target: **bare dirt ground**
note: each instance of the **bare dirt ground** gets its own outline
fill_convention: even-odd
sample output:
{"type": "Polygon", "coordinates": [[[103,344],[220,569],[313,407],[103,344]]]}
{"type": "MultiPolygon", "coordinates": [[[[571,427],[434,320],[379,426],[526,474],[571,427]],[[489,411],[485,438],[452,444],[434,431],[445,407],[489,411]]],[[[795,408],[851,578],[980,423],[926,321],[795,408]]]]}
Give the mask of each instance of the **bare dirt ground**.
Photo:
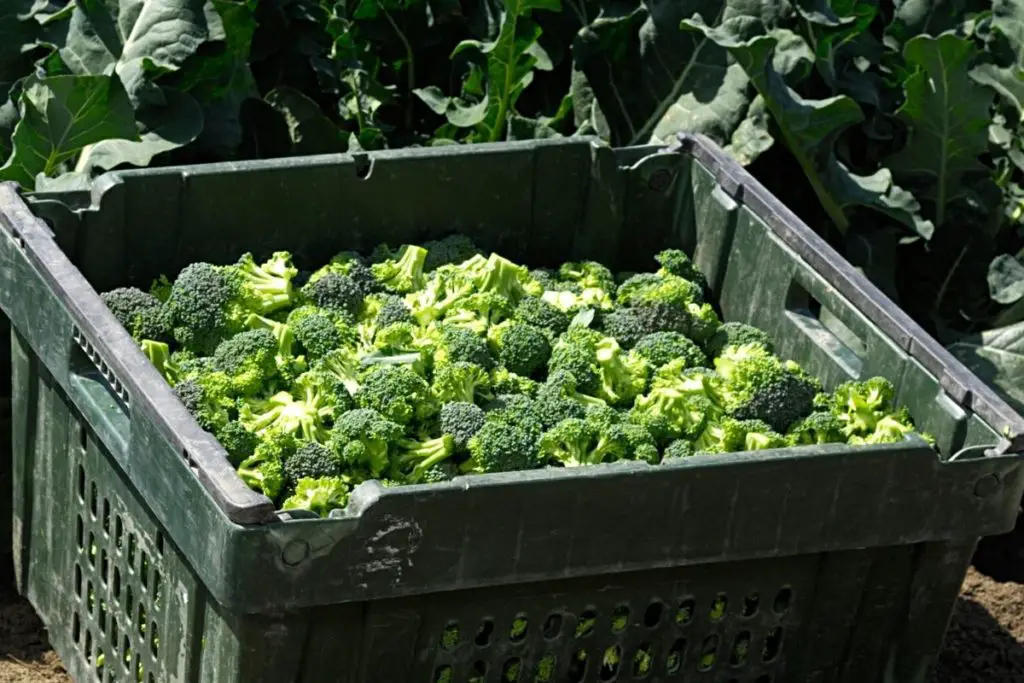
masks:
{"type": "MultiPolygon", "coordinates": [[[[1012,582],[998,582],[972,569],[967,577],[946,640],[946,647],[940,658],[934,683],[1024,683],[1024,585],[1012,582]]],[[[45,630],[31,607],[18,596],[5,577],[0,576],[0,683],[70,683],[71,679],[50,647],[45,630]]]]}

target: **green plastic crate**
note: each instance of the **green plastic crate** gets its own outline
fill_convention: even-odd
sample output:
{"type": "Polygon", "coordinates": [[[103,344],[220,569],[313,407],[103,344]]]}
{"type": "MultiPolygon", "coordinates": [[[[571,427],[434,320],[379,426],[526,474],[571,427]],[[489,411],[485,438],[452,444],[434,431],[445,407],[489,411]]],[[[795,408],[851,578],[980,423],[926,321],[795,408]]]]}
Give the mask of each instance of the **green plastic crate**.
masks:
{"type": "Polygon", "coordinates": [[[1021,469],[1024,423],[740,168],[705,138],[684,137],[671,147],[614,150],[587,139],[420,150],[111,173],[98,181],[91,194],[32,198],[31,210],[10,186],[0,188],[0,306],[12,323],[14,528],[17,580],[49,628],[53,644],[77,680],[212,683],[395,683],[636,680],[736,683],[926,682],[978,537],[1010,529],[1024,486],[1021,469]],[[831,385],[848,378],[884,374],[898,384],[898,397],[939,441],[941,457],[920,441],[854,449],[841,445],[695,458],[655,468],[631,461],[589,468],[478,476],[432,486],[384,489],[371,482],[358,488],[343,516],[326,520],[290,519],[239,481],[215,441],[202,432],[100,300],[95,291],[149,280],[198,259],[227,262],[243,251],[288,250],[324,260],[339,249],[427,239],[456,230],[531,266],[588,256],[625,270],[649,266],[652,253],[668,245],[693,249],[727,317],[768,329],[782,355],[795,358],[831,385]]]}

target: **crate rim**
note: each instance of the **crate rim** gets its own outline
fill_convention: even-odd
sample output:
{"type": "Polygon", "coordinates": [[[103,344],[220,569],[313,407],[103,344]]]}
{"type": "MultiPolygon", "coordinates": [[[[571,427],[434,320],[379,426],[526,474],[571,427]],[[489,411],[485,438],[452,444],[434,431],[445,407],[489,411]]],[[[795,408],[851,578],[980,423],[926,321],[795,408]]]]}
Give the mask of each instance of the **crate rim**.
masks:
{"type": "MultiPolygon", "coordinates": [[[[301,519],[276,510],[269,498],[248,488],[232,469],[222,446],[196,423],[167,383],[101,301],[98,293],[55,243],[51,229],[29,207],[14,183],[0,183],[0,227],[12,235],[55,290],[71,293],[65,302],[82,336],[119,379],[129,397],[146,410],[167,440],[188,456],[181,464],[189,467],[230,523],[242,526],[294,521],[332,521],[301,519]],[[91,328],[100,330],[97,338],[85,331],[91,328]]],[[[642,158],[662,154],[688,154],[703,165],[730,198],[748,208],[780,240],[874,321],[897,345],[938,379],[944,391],[1004,436],[986,456],[1024,456],[1024,419],[938,343],[746,171],[703,135],[680,134],[670,145],[618,148],[652,152],[642,158]]],[[[310,156],[293,159],[291,166],[327,165],[362,158],[372,164],[374,159],[450,156],[459,152],[444,147],[351,154],[310,156]]],[[[578,138],[571,141],[561,140],[480,145],[474,151],[528,150],[543,145],[586,144],[596,149],[611,149],[596,138],[578,138]]],[[[224,163],[161,168],[159,172],[193,174],[239,170],[239,163],[224,163]]],[[[147,173],[146,169],[113,172],[100,177],[91,189],[94,199],[123,175],[147,173]]],[[[279,160],[260,160],[244,164],[246,172],[281,168],[279,160]]],[[[504,473],[474,476],[484,485],[509,479],[504,473]]],[[[545,472],[545,478],[576,477],[575,472],[545,472]]],[[[595,468],[612,472],[623,471],[622,465],[613,463],[595,468]]],[[[387,495],[415,495],[415,491],[388,491],[387,495]]],[[[45,193],[46,199],[60,201],[60,193],[45,193]]],[[[714,462],[688,465],[695,467],[715,466],[714,462]]],[[[854,450],[848,445],[835,451],[854,450]]],[[[469,486],[465,481],[450,486],[469,486]]]]}

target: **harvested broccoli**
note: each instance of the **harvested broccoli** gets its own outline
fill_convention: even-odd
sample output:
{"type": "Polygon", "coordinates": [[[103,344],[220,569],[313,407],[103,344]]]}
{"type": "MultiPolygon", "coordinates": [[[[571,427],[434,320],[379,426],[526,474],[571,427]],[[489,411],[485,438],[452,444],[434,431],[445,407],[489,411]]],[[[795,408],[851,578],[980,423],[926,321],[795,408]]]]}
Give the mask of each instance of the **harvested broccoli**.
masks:
{"type": "Polygon", "coordinates": [[[233,392],[241,396],[255,396],[263,391],[271,382],[278,372],[279,345],[273,334],[268,329],[255,329],[240,333],[220,343],[213,356],[215,369],[224,372],[231,380],[233,392]]]}
{"type": "Polygon", "coordinates": [[[596,345],[595,356],[598,368],[600,385],[597,396],[611,405],[629,407],[646,387],[649,369],[647,362],[640,356],[631,352],[623,353],[617,342],[612,338],[604,338],[596,345]]]}
{"type": "Polygon", "coordinates": [[[382,365],[370,370],[365,377],[356,398],[360,407],[376,410],[390,420],[403,425],[408,425],[414,422],[421,422],[434,416],[439,411],[439,405],[432,393],[429,385],[421,376],[411,369],[402,365],[382,365]]]}
{"type": "Polygon", "coordinates": [[[410,307],[400,296],[384,293],[370,296],[364,302],[363,317],[372,319],[374,324],[378,328],[384,328],[395,323],[413,323],[414,319],[410,307]]]}
{"type": "Polygon", "coordinates": [[[512,314],[513,319],[533,326],[545,332],[552,341],[568,329],[570,322],[570,316],[564,311],[558,308],[541,298],[532,296],[525,296],[518,304],[512,314]]]}
{"type": "Polygon", "coordinates": [[[770,353],[774,353],[774,347],[768,335],[763,331],[753,326],[737,322],[724,322],[707,342],[707,353],[710,358],[717,358],[727,346],[741,346],[747,344],[760,344],[770,353]]]}
{"type": "Polygon", "coordinates": [[[538,446],[538,439],[532,431],[507,421],[492,421],[488,420],[478,433],[470,439],[468,446],[471,457],[462,468],[465,473],[505,472],[535,469],[542,467],[545,459],[538,446]]]}
{"type": "Polygon", "coordinates": [[[235,264],[224,269],[235,282],[245,308],[260,315],[266,315],[290,306],[294,300],[292,281],[298,272],[292,263],[291,253],[286,252],[275,252],[264,264],[256,264],[251,253],[243,254],[235,264]]]}
{"type": "Polygon", "coordinates": [[[436,399],[441,403],[456,402],[474,403],[479,396],[483,400],[491,399],[490,388],[490,376],[481,366],[471,363],[461,361],[453,363],[447,363],[439,367],[435,371],[431,389],[436,399]]]}
{"type": "Polygon", "coordinates": [[[661,266],[658,272],[659,275],[672,275],[681,277],[698,285],[703,291],[709,287],[705,276],[682,250],[676,249],[666,249],[656,255],[655,260],[661,266]]]}
{"type": "Polygon", "coordinates": [[[251,488],[262,493],[272,500],[276,499],[282,491],[285,483],[283,461],[292,454],[296,446],[295,440],[290,435],[276,431],[264,433],[263,438],[252,454],[238,465],[238,473],[243,481],[251,488]]]}
{"type": "Polygon", "coordinates": [[[683,439],[677,439],[670,442],[664,450],[663,459],[684,458],[692,456],[695,452],[691,441],[683,439]]]}
{"type": "Polygon", "coordinates": [[[388,419],[380,413],[372,409],[358,408],[347,412],[338,417],[331,432],[328,443],[329,447],[343,459],[347,466],[368,471],[373,477],[378,477],[388,470],[390,463],[390,454],[404,434],[402,426],[388,419]]]}
{"type": "Polygon", "coordinates": [[[475,364],[489,371],[494,365],[494,360],[484,338],[466,329],[452,326],[444,326],[433,355],[433,363],[438,366],[453,362],[465,362],[475,364]]]}
{"type": "Polygon", "coordinates": [[[360,390],[362,379],[362,369],[360,360],[355,351],[349,348],[340,348],[329,352],[317,360],[314,366],[314,370],[330,375],[344,386],[350,395],[355,396],[360,390]]]}
{"type": "Polygon", "coordinates": [[[255,452],[260,443],[259,436],[247,429],[237,420],[232,420],[215,430],[211,430],[215,435],[218,441],[224,448],[228,454],[230,462],[237,467],[242,461],[255,452]]]}
{"type": "Polygon", "coordinates": [[[339,477],[343,474],[343,463],[339,455],[324,444],[314,441],[305,442],[292,454],[284,460],[284,473],[287,483],[294,487],[304,478],[339,477]]]}
{"type": "Polygon", "coordinates": [[[647,360],[655,370],[673,361],[682,361],[685,367],[699,367],[708,365],[708,358],[697,344],[679,332],[671,331],[653,332],[643,337],[636,343],[634,350],[637,354],[647,360]]]}
{"type": "Polygon", "coordinates": [[[814,397],[821,391],[820,382],[805,373],[794,364],[782,362],[759,344],[746,344],[739,346],[728,346],[715,360],[716,371],[725,379],[723,397],[728,411],[739,419],[757,419],[765,421],[774,431],[785,432],[791,424],[812,413],[814,397]]]}
{"type": "Polygon", "coordinates": [[[454,438],[448,434],[442,434],[441,436],[420,441],[406,438],[398,440],[396,456],[392,462],[393,478],[400,478],[409,483],[417,483],[421,481],[426,473],[451,458],[454,453],[454,438]]]}
{"type": "Polygon", "coordinates": [[[336,416],[352,408],[353,400],[341,383],[325,373],[311,371],[297,377],[291,391],[281,391],[266,399],[261,398],[243,399],[240,408],[240,422],[247,428],[259,435],[275,430],[307,440],[324,442],[328,439],[329,426],[336,416]]]}
{"type": "Polygon", "coordinates": [[[672,274],[641,273],[631,277],[617,287],[616,302],[618,306],[667,305],[683,308],[692,303],[697,304],[703,303],[703,292],[701,286],[683,278],[672,274]]]}
{"type": "Polygon", "coordinates": [[[530,377],[546,366],[551,354],[551,348],[547,335],[540,329],[526,323],[509,321],[491,328],[491,339],[496,347],[499,362],[511,372],[523,376],[530,377]]]}
{"type": "Polygon", "coordinates": [[[122,287],[103,293],[101,299],[131,336],[138,341],[149,340],[165,343],[172,342],[173,320],[170,309],[165,307],[164,303],[151,294],[134,287],[122,287]]]}
{"type": "Polygon", "coordinates": [[[483,427],[485,420],[485,413],[478,405],[468,402],[451,402],[443,404],[440,411],[439,424],[441,432],[452,436],[455,451],[461,453],[467,451],[469,440],[483,427]]]}
{"type": "Polygon", "coordinates": [[[404,294],[421,289],[424,282],[424,266],[428,251],[422,247],[411,245],[405,245],[398,254],[374,263],[371,267],[372,274],[382,286],[389,291],[399,294],[404,294]]]}
{"type": "Polygon", "coordinates": [[[173,322],[173,336],[175,341],[183,347],[200,355],[209,355],[222,340],[245,329],[244,323],[250,312],[240,304],[237,282],[222,269],[205,262],[197,262],[183,269],[172,285],[167,303],[173,322]]]}
{"type": "Polygon", "coordinates": [[[426,272],[434,271],[439,267],[444,265],[461,263],[481,253],[471,239],[464,235],[456,233],[437,240],[427,241],[423,245],[427,252],[423,267],[426,272]]]}
{"type": "Polygon", "coordinates": [[[830,443],[845,443],[847,439],[843,432],[844,424],[834,413],[826,411],[815,411],[806,417],[793,423],[790,427],[786,435],[790,445],[797,446],[830,443]]]}
{"type": "Polygon", "coordinates": [[[350,336],[347,340],[339,328],[345,325],[339,322],[338,316],[332,316],[326,311],[304,307],[294,311],[288,318],[287,322],[302,354],[311,361],[315,361],[332,351],[344,345],[354,337],[349,329],[350,336]]]}
{"type": "Polygon", "coordinates": [[[504,423],[515,426],[539,437],[544,425],[542,412],[537,401],[527,396],[519,394],[499,395],[484,407],[486,423],[504,423]]]}
{"type": "Polygon", "coordinates": [[[348,276],[335,273],[329,273],[316,280],[308,282],[302,289],[302,294],[309,302],[318,307],[338,313],[346,313],[353,316],[357,315],[359,311],[366,292],[365,288],[348,276]]]}
{"type": "Polygon", "coordinates": [[[349,490],[349,485],[342,477],[326,476],[315,478],[303,478],[297,481],[294,494],[287,498],[282,505],[282,509],[287,510],[302,509],[317,513],[324,518],[332,509],[343,509],[347,505],[349,490]]]}
{"type": "Polygon", "coordinates": [[[601,289],[611,293],[617,288],[614,276],[607,267],[594,261],[580,261],[578,262],[566,262],[559,267],[557,276],[559,280],[578,284],[583,289],[592,288],[601,289]]]}
{"type": "Polygon", "coordinates": [[[501,394],[522,394],[533,397],[537,392],[539,384],[536,380],[516,374],[501,366],[493,368],[490,374],[490,378],[492,393],[496,395],[501,394]]]}
{"type": "Polygon", "coordinates": [[[694,319],[686,308],[670,304],[649,303],[625,308],[619,308],[603,316],[602,321],[605,333],[614,338],[625,348],[631,349],[647,337],[656,333],[675,333],[681,336],[689,337],[694,327],[694,319]]]}

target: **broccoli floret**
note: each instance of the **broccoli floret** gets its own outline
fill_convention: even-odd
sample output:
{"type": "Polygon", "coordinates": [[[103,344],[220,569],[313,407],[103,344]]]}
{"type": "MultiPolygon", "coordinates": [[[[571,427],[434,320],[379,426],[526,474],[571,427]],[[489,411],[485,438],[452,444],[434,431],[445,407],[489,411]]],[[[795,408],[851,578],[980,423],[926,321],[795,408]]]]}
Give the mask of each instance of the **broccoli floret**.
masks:
{"type": "Polygon", "coordinates": [[[716,418],[719,412],[709,398],[696,392],[688,393],[679,386],[656,386],[647,394],[637,398],[631,413],[631,420],[646,427],[655,438],[661,441],[666,441],[683,438],[693,439],[704,430],[709,420],[716,418]]]}
{"type": "Polygon", "coordinates": [[[593,288],[601,289],[610,292],[616,289],[614,274],[605,266],[595,261],[564,262],[558,269],[558,278],[563,281],[577,283],[582,289],[593,288]]]}
{"type": "Polygon", "coordinates": [[[330,375],[343,385],[350,395],[354,396],[360,391],[362,372],[360,361],[354,350],[347,348],[340,348],[327,353],[315,363],[314,370],[330,375]]]}
{"type": "Polygon", "coordinates": [[[512,314],[513,319],[531,325],[544,331],[552,339],[556,338],[567,330],[570,322],[570,316],[565,312],[539,297],[526,296],[518,304],[512,314]]]}
{"type": "Polygon", "coordinates": [[[424,284],[424,266],[428,251],[422,247],[411,245],[406,245],[401,250],[397,258],[391,257],[375,263],[371,266],[371,271],[376,279],[386,290],[400,294],[408,293],[422,288],[424,284]]]}
{"type": "Polygon", "coordinates": [[[340,382],[325,373],[310,371],[299,376],[292,385],[291,391],[281,391],[266,399],[242,399],[239,420],[247,428],[261,436],[272,429],[307,440],[325,442],[329,434],[329,425],[337,415],[351,408],[353,403],[351,397],[340,382]]]}
{"type": "Polygon", "coordinates": [[[140,342],[146,339],[166,343],[172,340],[173,321],[170,310],[156,297],[135,287],[122,287],[103,293],[100,298],[131,336],[140,342]]]}
{"type": "Polygon", "coordinates": [[[396,455],[392,462],[392,476],[401,478],[410,483],[417,483],[421,481],[427,471],[449,459],[454,454],[454,438],[448,434],[442,434],[441,436],[424,440],[402,439],[398,441],[396,455]]]}
{"type": "Polygon", "coordinates": [[[452,234],[438,240],[426,241],[423,246],[427,249],[427,255],[423,266],[425,271],[430,272],[444,265],[461,263],[481,253],[472,240],[463,234],[452,234]]]}
{"type": "Polygon", "coordinates": [[[301,351],[309,360],[314,361],[322,357],[331,351],[340,347],[350,340],[354,340],[354,334],[350,336],[348,341],[343,335],[340,330],[337,316],[333,316],[325,311],[303,307],[294,311],[288,318],[287,323],[291,329],[295,339],[298,343],[301,351]]]}
{"type": "MultiPolygon", "coordinates": [[[[900,407],[893,412],[885,415],[877,421],[873,431],[865,437],[857,434],[850,437],[848,442],[852,444],[873,444],[894,443],[904,440],[906,436],[915,431],[915,427],[908,410],[904,407],[900,407]]],[[[927,442],[934,447],[936,442],[933,437],[925,433],[918,434],[927,442]]]]}
{"type": "Polygon", "coordinates": [[[326,517],[332,509],[343,509],[347,504],[349,492],[349,486],[344,478],[332,476],[314,478],[303,478],[298,481],[295,488],[295,493],[285,500],[282,506],[284,510],[302,509],[317,513],[322,517],[326,517]]]}
{"type": "Polygon", "coordinates": [[[709,286],[705,275],[701,272],[690,258],[682,251],[678,249],[666,249],[656,255],[655,259],[660,266],[658,273],[662,275],[669,274],[681,277],[698,285],[705,291],[709,286]]]}
{"type": "Polygon", "coordinates": [[[597,396],[601,386],[600,373],[596,358],[597,346],[605,337],[596,331],[580,327],[570,327],[568,331],[560,337],[553,347],[548,366],[549,375],[562,371],[570,373],[575,379],[579,393],[597,396]]]}
{"type": "Polygon", "coordinates": [[[276,359],[278,379],[284,383],[293,382],[296,377],[307,369],[307,362],[303,356],[297,356],[293,355],[294,335],[289,324],[254,314],[250,314],[246,319],[246,326],[250,329],[265,329],[270,331],[277,343],[278,349],[276,359]]]}
{"type": "Polygon", "coordinates": [[[371,370],[366,376],[357,395],[357,399],[360,407],[376,410],[387,418],[402,425],[408,425],[413,422],[422,422],[436,415],[439,409],[439,405],[434,397],[426,380],[409,367],[402,365],[380,365],[371,370]]]}
{"type": "Polygon", "coordinates": [[[341,476],[343,464],[338,454],[325,445],[315,441],[304,443],[284,461],[284,473],[286,480],[292,487],[296,487],[299,481],[304,478],[336,477],[341,476]]]}
{"type": "Polygon", "coordinates": [[[266,390],[277,373],[279,348],[278,342],[268,329],[257,329],[243,332],[220,343],[213,356],[215,369],[225,373],[231,380],[234,393],[243,396],[253,396],[266,390]]]}
{"type": "Polygon", "coordinates": [[[792,424],[787,433],[787,438],[790,445],[797,446],[830,443],[845,443],[847,439],[843,432],[844,423],[833,413],[826,411],[816,411],[792,424]]]}
{"type": "Polygon", "coordinates": [[[650,464],[657,464],[661,461],[661,457],[656,440],[651,432],[643,426],[636,423],[627,421],[620,424],[617,428],[625,444],[625,458],[646,462],[650,464]]]}
{"type": "Polygon", "coordinates": [[[624,348],[631,349],[646,337],[653,334],[670,332],[686,337],[693,330],[694,324],[693,318],[684,307],[668,304],[648,303],[635,306],[619,308],[604,315],[602,319],[603,328],[606,334],[616,339],[624,348]]]}
{"type": "Polygon", "coordinates": [[[338,454],[349,467],[364,469],[374,477],[379,477],[388,469],[390,462],[390,453],[404,434],[403,427],[374,410],[361,408],[346,412],[338,417],[332,430],[328,444],[333,451],[338,454]]]}
{"type": "Polygon", "coordinates": [[[687,305],[686,310],[690,317],[689,329],[683,333],[698,344],[706,345],[708,340],[716,333],[722,323],[713,307],[708,303],[691,303],[687,305]]]}
{"type": "Polygon", "coordinates": [[[642,273],[630,277],[617,288],[617,302],[618,306],[632,306],[649,304],[674,306],[680,308],[686,308],[688,304],[703,304],[703,292],[701,286],[675,275],[667,274],[642,273]]]}
{"type": "Polygon", "coordinates": [[[358,314],[361,308],[366,293],[366,289],[349,276],[335,273],[329,273],[316,280],[308,282],[302,289],[302,295],[310,302],[317,307],[338,313],[343,313],[354,316],[358,314]]]}
{"type": "Polygon", "coordinates": [[[491,325],[495,325],[507,319],[514,312],[514,307],[510,298],[494,291],[478,291],[460,299],[452,305],[444,318],[444,323],[449,326],[455,326],[467,329],[477,334],[483,335],[491,325]]]}
{"type": "Polygon", "coordinates": [[[173,338],[183,347],[200,355],[209,355],[222,340],[245,329],[244,322],[250,313],[240,304],[238,282],[224,270],[206,262],[197,262],[188,266],[181,271],[171,288],[167,304],[173,320],[173,338]]]}
{"type": "Polygon", "coordinates": [[[841,384],[834,391],[832,397],[833,411],[844,424],[843,431],[847,437],[857,436],[865,438],[874,432],[878,421],[892,412],[895,389],[890,381],[882,377],[874,377],[863,381],[852,381],[841,384]]]}
{"type": "Polygon", "coordinates": [[[747,344],[760,344],[770,353],[774,353],[774,347],[768,335],[760,329],[744,323],[734,322],[724,322],[708,341],[706,345],[708,356],[712,358],[718,357],[727,346],[739,346],[747,344]]]}
{"type": "Polygon", "coordinates": [[[574,283],[559,283],[556,289],[545,289],[540,295],[542,300],[561,311],[574,314],[585,309],[591,309],[599,311],[611,311],[614,307],[614,302],[610,293],[603,289],[597,288],[581,288],[574,283]]]}
{"type": "Polygon", "coordinates": [[[227,425],[230,419],[229,407],[232,403],[226,396],[209,393],[201,382],[195,379],[190,379],[179,383],[174,387],[174,391],[183,404],[196,420],[200,427],[209,432],[213,433],[227,425]]]}
{"type": "Polygon", "coordinates": [[[600,385],[597,396],[614,406],[630,406],[646,387],[649,368],[646,361],[640,356],[631,352],[623,353],[617,342],[612,338],[604,338],[597,344],[595,356],[599,372],[600,385]]]}
{"type": "Polygon", "coordinates": [[[757,419],[765,421],[774,431],[785,432],[791,424],[812,413],[814,397],[821,391],[821,384],[793,363],[783,363],[758,343],[726,347],[715,361],[716,370],[725,380],[723,396],[728,411],[739,419],[757,419]]]}
{"type": "Polygon", "coordinates": [[[247,429],[237,420],[230,420],[214,432],[218,441],[228,454],[229,460],[236,467],[249,456],[254,453],[260,442],[259,436],[247,429]]]}
{"type": "Polygon", "coordinates": [[[171,359],[171,355],[169,347],[166,343],[147,339],[143,339],[140,345],[144,354],[170,385],[174,386],[179,380],[179,371],[175,366],[171,359]]]}
{"type": "Polygon", "coordinates": [[[445,363],[436,369],[431,387],[433,393],[437,400],[443,403],[452,402],[474,402],[478,396],[486,400],[491,399],[490,388],[490,378],[487,372],[478,365],[464,362],[445,363]]]}
{"type": "Polygon", "coordinates": [[[275,252],[264,264],[256,264],[251,253],[243,254],[236,264],[223,269],[230,277],[234,277],[244,308],[264,316],[293,304],[294,296],[292,281],[299,271],[293,266],[291,254],[287,252],[275,252]]]}
{"type": "Polygon", "coordinates": [[[467,450],[469,440],[483,427],[485,420],[485,414],[482,408],[473,403],[467,402],[449,402],[441,406],[439,424],[441,432],[452,436],[455,451],[461,453],[467,450]]]}
{"type": "Polygon", "coordinates": [[[472,363],[488,370],[494,368],[494,360],[489,350],[486,340],[481,336],[466,329],[452,326],[444,326],[433,355],[434,366],[440,366],[447,363],[462,362],[472,363]]]}
{"type": "Polygon", "coordinates": [[[539,442],[539,449],[544,456],[566,467],[573,467],[602,462],[606,453],[596,448],[599,438],[598,426],[584,419],[570,418],[560,422],[543,433],[539,442]]]}
{"type": "Polygon", "coordinates": [[[368,272],[365,260],[361,255],[353,251],[342,251],[332,257],[327,264],[313,272],[308,279],[307,283],[314,282],[329,274],[335,274],[348,276],[352,276],[354,271],[360,269],[364,269],[368,272]]]}
{"type": "Polygon", "coordinates": [[[549,374],[548,378],[538,389],[536,399],[540,411],[545,417],[545,426],[551,426],[559,421],[568,417],[582,417],[581,410],[585,410],[589,406],[606,406],[606,402],[600,398],[580,393],[577,389],[577,382],[574,374],[566,370],[558,370],[549,374]]]}
{"type": "Polygon", "coordinates": [[[468,447],[471,457],[462,468],[465,472],[503,472],[527,470],[543,467],[545,460],[538,447],[538,439],[536,433],[510,422],[488,420],[478,433],[470,439],[468,447]]]}
{"type": "Polygon", "coordinates": [[[283,461],[294,451],[295,442],[290,436],[279,433],[267,433],[254,452],[239,465],[237,472],[246,485],[273,500],[279,496],[284,486],[284,478],[283,461]]]}
{"type": "Polygon", "coordinates": [[[649,362],[653,368],[657,369],[674,361],[682,361],[685,367],[699,367],[708,365],[708,358],[697,344],[678,332],[670,331],[662,331],[643,336],[634,347],[634,351],[649,362]]]}
{"type": "Polygon", "coordinates": [[[754,419],[740,421],[745,433],[743,450],[750,451],[782,448],[789,445],[786,437],[772,429],[770,425],[761,420],[754,419]]]}
{"type": "Polygon", "coordinates": [[[363,318],[372,313],[372,320],[377,328],[384,328],[395,323],[413,323],[414,319],[410,307],[402,298],[393,294],[374,294],[364,302],[363,318]]]}
{"type": "Polygon", "coordinates": [[[491,328],[489,336],[496,347],[498,359],[502,365],[512,372],[522,376],[530,377],[545,367],[551,355],[551,348],[547,335],[540,329],[526,323],[509,321],[491,328]]]}
{"type": "Polygon", "coordinates": [[[538,437],[543,430],[543,418],[537,401],[527,396],[519,394],[508,394],[498,396],[484,407],[486,422],[501,422],[519,427],[538,437]]]}
{"type": "Polygon", "coordinates": [[[497,366],[490,372],[490,378],[492,393],[496,395],[501,394],[524,394],[531,397],[536,395],[539,385],[536,380],[516,374],[501,366],[497,366]]]}
{"type": "Polygon", "coordinates": [[[476,290],[483,293],[489,292],[497,294],[506,299],[514,306],[525,296],[539,296],[543,290],[539,283],[532,279],[527,268],[520,266],[493,252],[489,257],[477,276],[474,282],[476,290]]]}
{"type": "Polygon", "coordinates": [[[736,452],[744,450],[746,443],[746,429],[741,421],[730,417],[724,416],[717,420],[708,421],[699,435],[694,441],[694,447],[696,451],[706,453],[715,453],[736,452]]]}
{"type": "Polygon", "coordinates": [[[663,457],[664,460],[675,458],[685,458],[694,455],[695,451],[691,442],[683,439],[676,439],[669,443],[664,452],[663,457]]]}

